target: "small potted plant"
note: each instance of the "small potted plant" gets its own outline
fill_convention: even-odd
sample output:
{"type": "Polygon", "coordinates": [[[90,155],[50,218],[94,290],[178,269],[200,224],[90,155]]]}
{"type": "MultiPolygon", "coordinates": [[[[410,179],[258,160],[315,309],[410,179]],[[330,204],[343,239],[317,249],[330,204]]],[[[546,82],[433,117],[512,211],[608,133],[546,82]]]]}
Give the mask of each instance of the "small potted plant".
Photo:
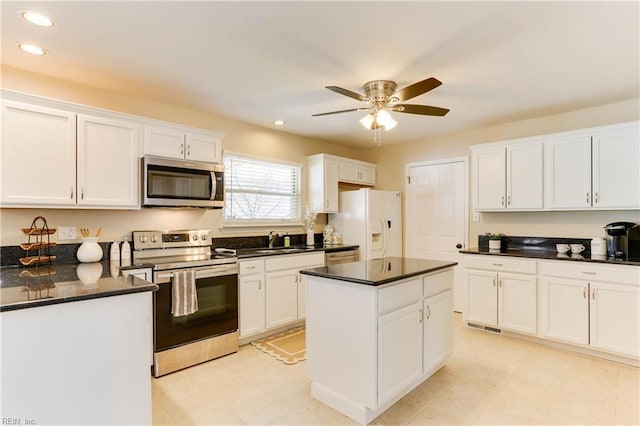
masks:
{"type": "Polygon", "coordinates": [[[489,249],[492,250],[500,250],[501,248],[501,240],[504,235],[505,234],[499,233],[501,234],[486,233],[487,238],[488,236],[489,242],[489,249]]]}

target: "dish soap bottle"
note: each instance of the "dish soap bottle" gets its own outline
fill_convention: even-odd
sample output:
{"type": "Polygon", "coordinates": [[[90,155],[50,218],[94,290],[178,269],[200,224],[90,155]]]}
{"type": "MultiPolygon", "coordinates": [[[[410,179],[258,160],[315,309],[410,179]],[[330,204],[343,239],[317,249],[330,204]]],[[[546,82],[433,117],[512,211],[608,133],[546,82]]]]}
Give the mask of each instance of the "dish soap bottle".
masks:
{"type": "Polygon", "coordinates": [[[131,250],[129,242],[128,242],[126,237],[125,237],[120,251],[121,259],[121,266],[127,266],[131,265],[131,250]]]}
{"type": "Polygon", "coordinates": [[[284,247],[290,247],[290,237],[287,232],[284,238],[284,247]]]}
{"type": "Polygon", "coordinates": [[[111,244],[110,251],[110,261],[112,262],[116,262],[119,264],[121,259],[120,254],[120,243],[116,241],[115,241],[111,244]]]}

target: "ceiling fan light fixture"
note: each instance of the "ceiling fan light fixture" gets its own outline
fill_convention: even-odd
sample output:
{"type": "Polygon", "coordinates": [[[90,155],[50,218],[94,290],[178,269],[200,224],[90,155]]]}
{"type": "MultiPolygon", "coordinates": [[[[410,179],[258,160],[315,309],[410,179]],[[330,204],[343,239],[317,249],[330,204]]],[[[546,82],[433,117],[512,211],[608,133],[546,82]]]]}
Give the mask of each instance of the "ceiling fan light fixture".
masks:
{"type": "Polygon", "coordinates": [[[41,56],[46,54],[47,52],[46,50],[35,45],[23,43],[19,43],[18,46],[22,51],[35,55],[41,56]]]}
{"type": "Polygon", "coordinates": [[[35,25],[43,27],[54,27],[54,21],[50,18],[42,14],[31,11],[26,10],[21,13],[23,19],[35,25]]]}
{"type": "Polygon", "coordinates": [[[359,120],[362,125],[367,129],[371,129],[372,127],[372,125],[376,119],[373,114],[370,113],[368,114],[360,120],[359,120]]]}
{"type": "Polygon", "coordinates": [[[377,112],[376,121],[377,124],[385,128],[386,132],[392,129],[398,124],[385,109],[383,109],[377,112]]]}

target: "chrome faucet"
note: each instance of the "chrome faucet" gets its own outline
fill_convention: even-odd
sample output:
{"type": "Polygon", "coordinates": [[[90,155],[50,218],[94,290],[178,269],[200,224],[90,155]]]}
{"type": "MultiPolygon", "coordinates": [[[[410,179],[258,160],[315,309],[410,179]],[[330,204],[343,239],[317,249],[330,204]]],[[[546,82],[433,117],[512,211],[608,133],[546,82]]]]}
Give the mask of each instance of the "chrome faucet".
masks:
{"type": "Polygon", "coordinates": [[[274,244],[276,240],[279,235],[276,233],[272,231],[269,231],[268,238],[268,246],[269,248],[273,248],[273,244],[274,244]]]}

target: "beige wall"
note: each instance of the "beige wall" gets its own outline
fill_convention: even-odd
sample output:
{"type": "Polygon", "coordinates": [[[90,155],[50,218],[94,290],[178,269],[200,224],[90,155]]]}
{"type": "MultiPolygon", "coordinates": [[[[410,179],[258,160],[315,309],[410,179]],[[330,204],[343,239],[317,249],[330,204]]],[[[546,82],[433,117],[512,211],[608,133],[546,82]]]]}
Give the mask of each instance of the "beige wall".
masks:
{"type": "MultiPolygon", "coordinates": [[[[246,153],[267,158],[281,159],[306,165],[306,156],[323,152],[357,159],[359,151],[319,140],[297,136],[203,112],[168,104],[77,84],[7,67],[2,67],[2,88],[99,108],[157,119],[225,133],[223,149],[246,153]]],[[[33,209],[0,209],[0,245],[15,245],[26,241],[19,229],[29,226],[34,217],[41,215],[46,217],[51,227],[67,226],[86,227],[96,230],[100,225],[105,229],[103,241],[118,240],[133,230],[148,229],[192,229],[197,228],[212,229],[215,236],[246,235],[267,235],[265,230],[220,231],[221,210],[205,210],[144,209],[140,211],[33,209]]],[[[316,232],[320,232],[326,221],[326,215],[320,215],[316,224],[316,232]]],[[[299,233],[301,229],[288,229],[293,233],[299,233]]]]}
{"type": "MultiPolygon", "coordinates": [[[[471,155],[468,146],[478,144],[604,125],[636,120],[640,120],[640,103],[638,99],[561,114],[553,115],[496,126],[489,127],[395,145],[389,145],[364,151],[363,160],[378,163],[378,184],[381,189],[404,190],[405,178],[404,168],[407,163],[436,160],[471,155]]],[[[610,222],[622,220],[636,222],[640,222],[640,212],[636,211],[585,211],[579,212],[495,213],[481,213],[479,222],[470,222],[468,244],[475,247],[478,234],[490,232],[524,236],[590,237],[603,235],[602,226],[610,222]]],[[[471,198],[469,198],[470,214],[471,219],[471,198]]]]}
{"type": "MultiPolygon", "coordinates": [[[[323,152],[378,163],[378,188],[404,190],[404,168],[407,163],[442,159],[469,155],[469,145],[640,119],[639,104],[636,100],[490,127],[396,145],[389,145],[367,150],[356,150],[314,139],[301,137],[182,107],[95,88],[3,67],[1,84],[4,88],[67,101],[226,133],[223,143],[224,149],[303,163],[307,155],[323,152]]],[[[212,229],[217,236],[266,234],[264,230],[256,231],[246,230],[233,233],[219,231],[221,211],[149,209],[139,211],[30,209],[0,209],[0,245],[14,245],[25,241],[19,229],[28,226],[36,215],[44,215],[52,227],[72,226],[96,229],[100,226],[105,227],[104,240],[119,240],[133,229],[170,229],[199,228],[212,229]]],[[[479,222],[471,222],[469,236],[471,246],[475,245],[477,234],[489,231],[517,235],[588,237],[602,234],[602,225],[613,221],[626,220],[640,222],[640,211],[630,212],[552,212],[530,213],[482,213],[479,222]]],[[[318,233],[326,222],[326,216],[321,214],[315,228],[318,233]]]]}

